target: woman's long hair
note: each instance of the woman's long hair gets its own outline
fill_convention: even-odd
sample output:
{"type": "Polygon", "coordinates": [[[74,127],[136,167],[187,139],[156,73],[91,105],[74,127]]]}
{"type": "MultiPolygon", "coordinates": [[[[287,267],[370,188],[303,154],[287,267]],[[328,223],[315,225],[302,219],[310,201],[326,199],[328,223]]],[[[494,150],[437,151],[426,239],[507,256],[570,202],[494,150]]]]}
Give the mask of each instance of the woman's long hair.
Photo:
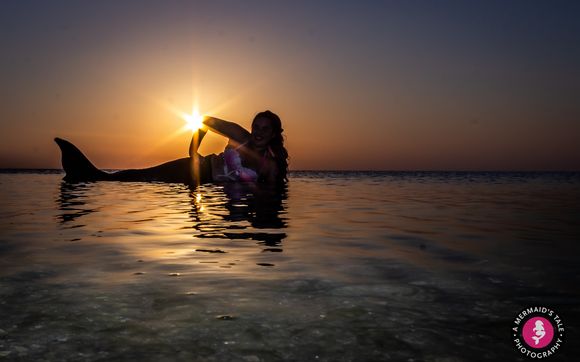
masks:
{"type": "Polygon", "coordinates": [[[274,132],[274,136],[270,142],[269,146],[274,155],[273,155],[278,169],[278,173],[277,177],[278,181],[287,181],[288,163],[288,153],[284,146],[284,138],[281,120],[278,115],[268,110],[258,113],[254,118],[253,122],[259,118],[264,117],[270,120],[274,132]]]}

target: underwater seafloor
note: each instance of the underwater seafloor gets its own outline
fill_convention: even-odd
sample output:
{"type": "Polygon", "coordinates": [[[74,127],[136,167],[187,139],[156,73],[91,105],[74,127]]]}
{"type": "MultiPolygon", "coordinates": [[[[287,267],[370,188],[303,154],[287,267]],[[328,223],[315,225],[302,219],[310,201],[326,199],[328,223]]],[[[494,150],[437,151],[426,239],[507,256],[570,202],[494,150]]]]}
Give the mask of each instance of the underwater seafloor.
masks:
{"type": "Polygon", "coordinates": [[[240,185],[204,185],[194,188],[179,184],[102,182],[70,184],[62,181],[62,173],[40,172],[0,172],[0,361],[436,361],[527,361],[512,342],[512,321],[523,308],[542,304],[559,312],[566,329],[564,344],[548,361],[578,361],[580,306],[580,173],[437,173],[293,172],[286,190],[271,190],[240,185]]]}

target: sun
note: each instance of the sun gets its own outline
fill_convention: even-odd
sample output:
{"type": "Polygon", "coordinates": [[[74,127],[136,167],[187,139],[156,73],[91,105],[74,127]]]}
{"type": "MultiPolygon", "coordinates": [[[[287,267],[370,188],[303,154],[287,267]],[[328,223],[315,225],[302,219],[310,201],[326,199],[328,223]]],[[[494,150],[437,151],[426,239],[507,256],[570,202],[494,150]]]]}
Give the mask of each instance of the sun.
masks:
{"type": "Polygon", "coordinates": [[[203,121],[204,117],[200,114],[198,110],[194,110],[191,114],[183,113],[181,114],[181,118],[186,122],[186,126],[184,126],[192,131],[196,131],[203,126],[203,121]]]}

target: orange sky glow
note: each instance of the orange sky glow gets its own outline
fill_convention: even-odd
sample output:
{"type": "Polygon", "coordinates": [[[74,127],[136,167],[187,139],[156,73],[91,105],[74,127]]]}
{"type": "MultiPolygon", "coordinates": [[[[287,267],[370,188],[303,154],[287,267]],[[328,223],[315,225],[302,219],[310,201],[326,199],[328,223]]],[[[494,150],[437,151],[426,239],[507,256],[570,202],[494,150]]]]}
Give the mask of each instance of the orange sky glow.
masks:
{"type": "MultiPolygon", "coordinates": [[[[565,8],[533,6],[514,17],[498,12],[494,4],[480,4],[480,10],[461,5],[454,9],[396,3],[382,4],[278,4],[251,2],[243,6],[234,2],[220,5],[173,2],[126,2],[121,5],[101,4],[63,6],[38,2],[32,16],[27,4],[5,4],[1,12],[3,54],[0,65],[3,80],[0,89],[0,168],[60,168],[60,153],[52,139],[57,136],[75,143],[97,167],[108,169],[140,168],[187,156],[191,131],[183,131],[184,121],[177,112],[190,112],[196,104],[202,113],[233,121],[249,129],[254,114],[267,109],[281,115],[292,170],[580,170],[580,107],[574,99],[580,92],[578,67],[580,28],[565,8]],[[543,23],[531,26],[528,20],[540,17],[543,23]]],[[[209,133],[199,151],[204,154],[222,152],[227,140],[209,133]]]]}

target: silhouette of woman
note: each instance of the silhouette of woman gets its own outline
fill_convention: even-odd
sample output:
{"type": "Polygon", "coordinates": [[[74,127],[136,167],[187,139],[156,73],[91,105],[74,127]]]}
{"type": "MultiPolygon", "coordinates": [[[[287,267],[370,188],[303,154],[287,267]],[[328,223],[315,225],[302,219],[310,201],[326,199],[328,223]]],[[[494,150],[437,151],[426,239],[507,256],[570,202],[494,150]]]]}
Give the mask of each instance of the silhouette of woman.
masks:
{"type": "Polygon", "coordinates": [[[101,180],[124,181],[156,181],[195,184],[210,182],[263,182],[272,183],[287,181],[288,153],[284,146],[283,130],[280,118],[270,110],[259,113],[254,117],[250,132],[236,123],[213,117],[205,117],[203,127],[194,133],[190,146],[189,156],[146,169],[131,169],[110,173],[97,169],[76,146],[66,140],[54,138],[62,152],[62,166],[66,173],[65,181],[96,181],[101,180]],[[205,156],[198,155],[197,150],[208,129],[230,139],[224,153],[205,156]]]}

